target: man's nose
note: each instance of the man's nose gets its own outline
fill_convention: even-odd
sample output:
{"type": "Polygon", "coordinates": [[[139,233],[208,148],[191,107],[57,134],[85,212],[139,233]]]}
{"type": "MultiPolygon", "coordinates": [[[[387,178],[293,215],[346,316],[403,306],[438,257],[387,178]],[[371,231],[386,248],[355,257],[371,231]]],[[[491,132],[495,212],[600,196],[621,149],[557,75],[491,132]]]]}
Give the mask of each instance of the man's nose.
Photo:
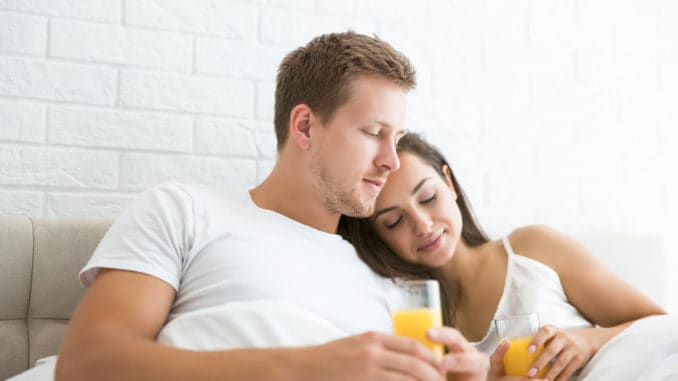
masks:
{"type": "Polygon", "coordinates": [[[391,172],[398,170],[400,167],[400,163],[397,152],[395,142],[390,141],[386,141],[381,144],[379,155],[378,154],[376,165],[391,172]]]}

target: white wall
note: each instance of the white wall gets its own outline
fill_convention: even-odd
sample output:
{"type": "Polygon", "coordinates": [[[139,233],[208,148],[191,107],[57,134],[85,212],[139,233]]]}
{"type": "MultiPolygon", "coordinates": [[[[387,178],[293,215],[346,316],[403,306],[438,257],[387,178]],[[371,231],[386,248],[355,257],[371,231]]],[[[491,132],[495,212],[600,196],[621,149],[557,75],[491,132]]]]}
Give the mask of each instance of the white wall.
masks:
{"type": "MultiPolygon", "coordinates": [[[[320,33],[352,29],[381,36],[409,55],[417,67],[420,85],[412,97],[409,111],[410,129],[423,132],[446,151],[488,231],[498,236],[521,224],[546,223],[571,234],[654,235],[664,239],[668,278],[678,270],[678,173],[674,167],[678,162],[678,3],[671,0],[526,0],[520,1],[284,0],[0,0],[0,214],[21,213],[36,216],[113,216],[139,191],[170,178],[216,185],[233,184],[253,185],[266,176],[276,156],[272,124],[274,76],[282,55],[320,33]]],[[[666,305],[678,312],[678,280],[672,279],[666,305]]]]}

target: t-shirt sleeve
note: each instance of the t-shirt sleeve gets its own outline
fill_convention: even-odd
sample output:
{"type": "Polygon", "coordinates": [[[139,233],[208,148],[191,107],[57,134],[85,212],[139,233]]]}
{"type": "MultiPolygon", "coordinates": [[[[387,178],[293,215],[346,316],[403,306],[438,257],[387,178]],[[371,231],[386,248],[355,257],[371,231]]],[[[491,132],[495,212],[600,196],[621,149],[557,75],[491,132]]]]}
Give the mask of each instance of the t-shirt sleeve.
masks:
{"type": "Polygon", "coordinates": [[[90,260],[80,272],[80,280],[87,287],[93,283],[100,269],[104,268],[139,272],[159,278],[178,290],[182,272],[183,257],[191,248],[194,232],[194,216],[192,199],[184,186],[174,183],[164,183],[141,194],[114,222],[99,244],[90,260]]]}

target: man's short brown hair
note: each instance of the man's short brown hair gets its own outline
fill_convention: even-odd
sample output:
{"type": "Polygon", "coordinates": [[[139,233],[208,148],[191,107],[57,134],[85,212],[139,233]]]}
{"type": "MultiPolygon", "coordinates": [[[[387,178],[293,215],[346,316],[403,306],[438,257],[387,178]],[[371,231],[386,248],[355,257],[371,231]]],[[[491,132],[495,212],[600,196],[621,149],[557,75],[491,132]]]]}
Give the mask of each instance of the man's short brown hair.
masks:
{"type": "Polygon", "coordinates": [[[357,74],[378,74],[409,91],[416,86],[415,71],[407,57],[379,38],[348,31],[344,33],[335,33],[322,35],[311,40],[308,44],[289,53],[283,60],[278,71],[275,95],[275,111],[274,122],[276,133],[278,150],[281,150],[287,138],[289,117],[292,109],[298,104],[307,104],[320,118],[323,123],[329,121],[336,109],[348,101],[350,94],[350,83],[357,74]]]}

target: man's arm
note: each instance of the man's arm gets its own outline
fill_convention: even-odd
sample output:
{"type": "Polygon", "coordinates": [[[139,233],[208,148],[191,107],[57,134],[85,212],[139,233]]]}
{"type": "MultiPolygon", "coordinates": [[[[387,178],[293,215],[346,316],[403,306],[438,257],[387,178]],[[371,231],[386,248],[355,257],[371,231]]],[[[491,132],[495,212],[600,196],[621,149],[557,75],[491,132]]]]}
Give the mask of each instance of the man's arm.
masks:
{"type": "Polygon", "coordinates": [[[410,339],[376,333],[363,334],[313,347],[293,348],[247,349],[216,351],[192,351],[179,349],[156,343],[155,339],[166,320],[176,293],[170,285],[154,277],[140,273],[116,270],[102,270],[81,301],[73,315],[59,355],[55,380],[205,380],[209,379],[286,380],[324,379],[383,380],[397,379],[442,380],[443,365],[422,345],[410,339]]]}

